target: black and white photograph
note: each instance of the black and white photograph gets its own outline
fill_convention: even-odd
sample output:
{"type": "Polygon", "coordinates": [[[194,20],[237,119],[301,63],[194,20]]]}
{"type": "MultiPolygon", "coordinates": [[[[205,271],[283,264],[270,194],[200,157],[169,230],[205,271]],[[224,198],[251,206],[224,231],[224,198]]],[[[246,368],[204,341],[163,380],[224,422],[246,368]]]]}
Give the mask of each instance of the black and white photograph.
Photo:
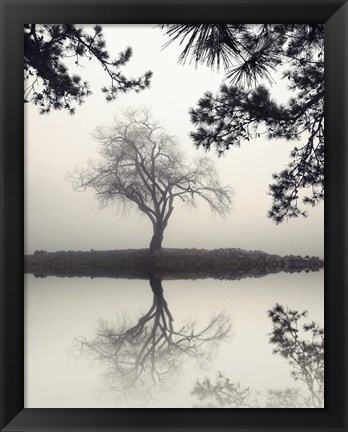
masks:
{"type": "Polygon", "coordinates": [[[324,408],[324,24],[24,24],[24,315],[24,391],[24,408],[324,408]]]}

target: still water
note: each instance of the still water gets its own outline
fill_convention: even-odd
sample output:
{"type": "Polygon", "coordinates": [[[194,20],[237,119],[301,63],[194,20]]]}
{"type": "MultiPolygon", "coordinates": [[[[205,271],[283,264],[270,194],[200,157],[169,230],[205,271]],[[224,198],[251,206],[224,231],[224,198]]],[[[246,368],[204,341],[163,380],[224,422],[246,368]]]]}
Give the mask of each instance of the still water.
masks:
{"type": "Polygon", "coordinates": [[[284,273],[272,274],[259,278],[246,278],[239,280],[151,280],[98,278],[60,278],[56,277],[36,278],[32,275],[26,275],[25,292],[25,408],[190,407],[200,405],[192,392],[197,380],[204,381],[205,377],[214,379],[221,373],[231,381],[262,395],[270,389],[284,390],[290,388],[305,390],[303,382],[293,380],[288,360],[272,353],[274,347],[269,342],[272,323],[266,312],[277,303],[301,311],[308,310],[308,316],[303,322],[315,321],[324,327],[324,284],[323,271],[306,273],[284,273]]]}

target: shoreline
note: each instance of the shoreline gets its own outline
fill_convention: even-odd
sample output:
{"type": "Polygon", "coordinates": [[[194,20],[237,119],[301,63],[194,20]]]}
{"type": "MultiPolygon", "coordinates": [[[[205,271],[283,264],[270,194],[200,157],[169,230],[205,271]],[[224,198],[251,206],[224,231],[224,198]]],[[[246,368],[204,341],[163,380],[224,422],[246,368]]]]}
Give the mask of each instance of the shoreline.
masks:
{"type": "Polygon", "coordinates": [[[61,251],[55,252],[37,251],[33,254],[24,256],[24,273],[31,273],[38,277],[54,276],[63,277],[91,277],[134,278],[149,279],[153,273],[164,279],[203,279],[207,278],[226,279],[240,279],[246,277],[260,277],[273,273],[284,272],[319,271],[324,265],[324,261],[318,257],[304,257],[291,255],[281,256],[260,251],[250,251],[232,248],[208,250],[204,249],[175,249],[165,248],[152,256],[148,249],[137,249],[102,251],[61,251]]]}

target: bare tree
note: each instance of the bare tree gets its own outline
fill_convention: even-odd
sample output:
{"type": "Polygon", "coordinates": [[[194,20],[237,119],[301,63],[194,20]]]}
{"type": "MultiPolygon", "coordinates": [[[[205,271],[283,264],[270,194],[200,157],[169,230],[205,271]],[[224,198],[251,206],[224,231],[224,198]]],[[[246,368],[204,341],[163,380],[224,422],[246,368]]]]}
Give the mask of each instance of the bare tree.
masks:
{"type": "Polygon", "coordinates": [[[194,322],[175,328],[174,320],[164,296],[161,279],[153,274],[150,279],[150,284],[153,294],[153,302],[147,313],[143,314],[136,323],[131,323],[124,314],[114,323],[101,320],[94,339],[76,338],[75,342],[79,350],[104,363],[107,367],[106,376],[109,386],[128,400],[139,399],[143,402],[152,397],[152,389],[170,378],[182,365],[189,358],[194,359],[201,364],[209,362],[216,352],[218,344],[228,338],[230,330],[229,318],[223,311],[212,317],[203,329],[197,330],[194,322]]]}
{"type": "Polygon", "coordinates": [[[73,189],[81,191],[90,188],[94,189],[101,207],[117,202],[118,208],[125,210],[131,204],[148,217],[153,225],[153,235],[150,245],[150,249],[152,253],[161,249],[164,231],[174,208],[174,200],[179,199],[185,203],[194,205],[196,198],[201,198],[208,204],[213,212],[223,216],[230,210],[232,199],[232,192],[230,187],[223,187],[220,183],[218,174],[211,159],[203,157],[196,159],[191,166],[186,165],[184,155],[175,139],[171,136],[156,122],[151,119],[148,111],[144,109],[126,112],[122,121],[117,120],[111,128],[98,128],[95,134],[96,140],[101,144],[99,153],[102,158],[97,162],[89,162],[87,166],[75,169],[67,178],[73,183],[73,189]]]}

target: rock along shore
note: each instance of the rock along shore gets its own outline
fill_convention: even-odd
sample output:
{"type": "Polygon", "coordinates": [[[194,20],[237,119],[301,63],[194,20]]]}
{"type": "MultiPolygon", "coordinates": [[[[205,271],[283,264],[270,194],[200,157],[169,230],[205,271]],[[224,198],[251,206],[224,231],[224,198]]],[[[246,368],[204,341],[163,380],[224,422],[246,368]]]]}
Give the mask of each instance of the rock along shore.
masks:
{"type": "Polygon", "coordinates": [[[101,251],[60,251],[56,252],[36,251],[31,255],[24,255],[24,268],[26,273],[31,273],[38,277],[54,276],[67,277],[103,277],[126,278],[148,278],[154,273],[164,279],[201,279],[206,278],[229,279],[239,279],[245,277],[259,277],[270,273],[285,272],[317,271],[324,267],[324,261],[318,257],[304,257],[291,255],[285,256],[274,255],[259,251],[249,251],[233,248],[211,250],[201,249],[163,249],[154,256],[150,254],[148,249],[140,249],[101,251]]]}

